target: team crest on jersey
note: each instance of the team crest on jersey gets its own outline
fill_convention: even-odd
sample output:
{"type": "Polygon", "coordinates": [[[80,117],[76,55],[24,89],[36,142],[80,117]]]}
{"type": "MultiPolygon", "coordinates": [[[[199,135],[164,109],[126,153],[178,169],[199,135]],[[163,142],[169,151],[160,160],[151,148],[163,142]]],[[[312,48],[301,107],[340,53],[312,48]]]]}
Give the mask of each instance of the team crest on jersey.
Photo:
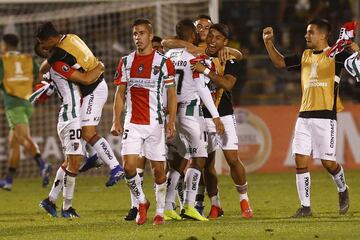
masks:
{"type": "Polygon", "coordinates": [[[63,64],[62,69],[64,72],[68,72],[70,68],[68,65],[64,65],[63,64]]]}
{"type": "Polygon", "coordinates": [[[74,143],[72,144],[73,146],[75,152],[79,147],[79,143],[74,143]]]}
{"type": "Polygon", "coordinates": [[[144,64],[141,64],[138,69],[138,73],[141,74],[142,74],[142,73],[144,70],[144,64]]]}
{"type": "Polygon", "coordinates": [[[160,71],[160,66],[154,66],[153,71],[154,75],[157,75],[160,71]]]}

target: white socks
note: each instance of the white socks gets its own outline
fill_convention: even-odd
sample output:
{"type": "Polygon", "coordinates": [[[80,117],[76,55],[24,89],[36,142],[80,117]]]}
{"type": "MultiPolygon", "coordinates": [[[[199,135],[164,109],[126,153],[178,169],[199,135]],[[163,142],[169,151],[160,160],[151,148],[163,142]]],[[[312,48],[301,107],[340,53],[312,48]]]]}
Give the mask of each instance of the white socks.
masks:
{"type": "Polygon", "coordinates": [[[165,205],[165,201],[167,186],[167,181],[163,182],[165,183],[159,184],[155,184],[155,188],[156,206],[156,214],[154,215],[158,215],[163,216],[165,205]]]}
{"type": "Polygon", "coordinates": [[[171,168],[167,174],[167,183],[168,183],[166,195],[165,205],[165,209],[168,210],[174,210],[174,207],[176,195],[176,189],[180,176],[181,176],[179,172],[171,168]]]}
{"type": "Polygon", "coordinates": [[[138,173],[134,177],[129,179],[125,178],[126,181],[129,188],[131,192],[134,196],[136,199],[138,203],[145,203],[146,201],[146,199],[144,193],[142,189],[141,183],[141,179],[138,173]]]}
{"type": "Polygon", "coordinates": [[[344,192],[346,189],[347,185],[346,185],[344,172],[342,167],[340,164],[340,171],[334,175],[331,175],[337,187],[338,192],[344,192]]]}
{"type": "Polygon", "coordinates": [[[202,173],[198,170],[190,167],[190,168],[187,169],[185,176],[185,180],[186,186],[185,191],[184,204],[189,204],[190,206],[194,206],[196,194],[197,194],[198,186],[200,180],[201,174],[202,173]]]}
{"type": "Polygon", "coordinates": [[[65,172],[60,165],[60,167],[57,171],[51,190],[49,194],[49,200],[54,203],[56,202],[59,194],[63,187],[63,181],[65,173],[65,172]]]}
{"type": "Polygon", "coordinates": [[[108,142],[104,138],[100,138],[92,147],[96,150],[97,153],[99,158],[103,161],[109,166],[111,170],[115,168],[115,167],[119,165],[119,163],[116,158],[108,142]]]}
{"type": "Polygon", "coordinates": [[[300,201],[302,206],[306,207],[310,207],[310,188],[311,184],[310,173],[308,172],[304,172],[306,173],[297,173],[296,176],[296,182],[298,194],[300,201]]]}
{"type": "Polygon", "coordinates": [[[68,208],[72,206],[72,201],[74,193],[75,185],[76,176],[71,176],[67,173],[66,172],[63,181],[63,209],[65,210],[70,209],[68,208]]]}

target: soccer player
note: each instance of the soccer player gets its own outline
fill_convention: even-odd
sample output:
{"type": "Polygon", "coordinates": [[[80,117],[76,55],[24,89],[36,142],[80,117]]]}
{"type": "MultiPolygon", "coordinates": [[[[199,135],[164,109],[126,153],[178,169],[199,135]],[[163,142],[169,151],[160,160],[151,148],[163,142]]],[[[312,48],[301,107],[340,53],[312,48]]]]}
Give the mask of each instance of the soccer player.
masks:
{"type": "Polygon", "coordinates": [[[154,36],[152,40],[152,48],[163,54],[164,53],[164,49],[162,45],[162,38],[158,36],[154,36]]]}
{"type": "MultiPolygon", "coordinates": [[[[110,167],[111,171],[106,186],[112,186],[118,181],[123,178],[124,173],[122,167],[117,160],[107,140],[98,134],[96,128],[100,121],[103,107],[106,102],[108,95],[108,88],[103,75],[101,75],[96,82],[89,85],[85,85],[79,84],[82,97],[81,114],[82,138],[91,146],[90,148],[110,167]]],[[[42,74],[46,73],[54,63],[61,60],[73,68],[78,69],[84,72],[94,69],[97,65],[99,61],[87,46],[77,35],[71,34],[60,34],[51,22],[46,22],[39,28],[36,36],[41,45],[44,50],[51,50],[51,56],[41,65],[40,70],[42,74]]]]}
{"type": "Polygon", "coordinates": [[[168,137],[173,137],[175,133],[176,95],[174,80],[175,72],[174,67],[170,60],[152,49],[151,41],[153,37],[153,29],[151,24],[148,20],[142,19],[137,19],[133,24],[132,28],[133,32],[133,40],[136,47],[135,51],[124,57],[120,60],[115,77],[114,83],[118,85],[114,101],[112,134],[117,135],[123,134],[122,141],[122,153],[124,164],[125,178],[129,188],[139,202],[138,213],[136,219],[137,224],[141,225],[146,222],[147,215],[147,211],[150,205],[143,192],[139,175],[136,170],[138,158],[142,148],[145,158],[149,160],[154,174],[155,182],[156,210],[154,221],[154,225],[164,224],[164,219],[163,214],[164,210],[166,189],[165,162],[165,130],[168,137]],[[167,93],[167,108],[170,115],[165,123],[162,93],[165,86],[167,93]],[[126,116],[123,128],[120,122],[120,116],[124,108],[126,92],[126,116]]]}
{"type": "MultiPolygon", "coordinates": [[[[192,72],[191,67],[191,61],[196,58],[184,48],[170,49],[166,54],[172,61],[175,67],[176,73],[178,111],[177,118],[178,139],[180,142],[177,146],[177,152],[185,161],[178,163],[173,163],[168,175],[168,190],[166,198],[165,214],[168,219],[180,220],[181,218],[174,210],[176,190],[177,183],[181,175],[184,171],[188,160],[192,159],[189,167],[186,172],[185,177],[186,186],[183,207],[181,214],[184,218],[189,218],[201,221],[206,221],[207,219],[200,215],[194,207],[196,193],[202,170],[204,166],[207,155],[207,141],[206,143],[207,134],[205,121],[202,115],[201,105],[201,101],[210,109],[212,118],[219,133],[223,133],[223,126],[220,120],[218,112],[212,99],[211,94],[206,85],[204,75],[197,72],[192,72]]],[[[177,38],[192,43],[197,42],[197,36],[195,27],[192,21],[188,19],[184,19],[177,23],[176,28],[177,38]]],[[[212,60],[208,59],[210,66],[212,60]]]]}
{"type": "MultiPolygon", "coordinates": [[[[72,80],[77,83],[90,84],[96,81],[103,72],[103,66],[99,62],[94,69],[85,73],[81,73],[72,68],[64,62],[56,61],[52,66],[49,72],[49,80],[53,81],[61,103],[58,119],[57,130],[64,150],[65,160],[61,167],[58,170],[51,190],[48,197],[40,202],[40,206],[48,212],[53,217],[57,217],[56,202],[59,193],[63,189],[63,205],[61,211],[61,216],[65,218],[75,218],[80,217],[72,206],[72,202],[75,186],[75,182],[79,167],[83,159],[83,150],[81,144],[80,106],[81,98],[79,86],[67,80],[72,80]]],[[[37,54],[42,57],[47,57],[46,52],[41,50],[39,43],[35,48],[37,54]]]]}
{"type": "MultiPolygon", "coordinates": [[[[165,49],[179,48],[177,47],[186,48],[191,54],[195,55],[204,53],[206,48],[206,37],[209,31],[210,27],[213,23],[211,19],[208,15],[201,14],[195,19],[194,24],[196,26],[196,30],[198,35],[198,40],[195,44],[175,38],[167,38],[161,42],[165,49]]],[[[225,62],[233,55],[237,60],[241,60],[243,57],[242,53],[236,49],[225,46],[220,50],[218,54],[221,62],[225,62]]]]}
{"type": "Polygon", "coordinates": [[[303,53],[301,57],[296,55],[285,57],[274,47],[274,35],[272,27],[268,27],[263,30],[263,39],[270,58],[275,67],[280,68],[286,68],[290,71],[300,71],[301,75],[302,97],[299,115],[296,123],[292,147],[292,153],[295,159],[296,165],[296,185],[301,206],[292,217],[296,218],[313,216],[310,206],[310,190],[311,182],[308,167],[311,156],[315,159],[321,160],[323,166],[331,175],[337,187],[339,195],[339,214],[345,214],[349,208],[349,195],[342,166],[336,162],[336,133],[337,127],[336,119],[337,111],[341,110],[342,106],[338,95],[339,89],[338,90],[341,70],[344,66],[344,61],[350,54],[344,51],[336,55],[334,59],[326,56],[327,51],[331,49],[328,44],[329,33],[331,28],[327,20],[323,19],[316,19],[309,22],[305,36],[307,48],[303,53]]]}
{"type": "Polygon", "coordinates": [[[33,157],[41,171],[42,179],[42,186],[45,187],[49,184],[49,175],[51,171],[51,165],[47,163],[42,159],[38,145],[32,140],[30,133],[29,124],[33,109],[27,98],[31,95],[34,80],[38,79],[38,67],[31,55],[20,53],[17,49],[19,41],[18,35],[10,34],[5,34],[2,39],[1,48],[3,55],[0,60],[0,90],[2,94],[4,102],[6,116],[10,130],[9,135],[8,172],[4,180],[0,180],[0,188],[7,190],[11,190],[14,176],[19,165],[20,159],[20,146],[23,146],[28,153],[33,157]]]}
{"type": "Polygon", "coordinates": [[[231,100],[231,90],[235,84],[241,73],[237,61],[234,59],[227,60],[225,64],[221,64],[218,58],[220,49],[224,48],[228,41],[230,33],[229,28],[223,24],[213,24],[210,28],[206,40],[207,43],[206,54],[212,57],[216,67],[216,73],[199,62],[195,63],[192,67],[193,70],[204,74],[211,79],[208,85],[214,96],[215,104],[218,108],[220,118],[224,125],[226,132],[222,135],[217,134],[215,130],[214,124],[211,119],[211,115],[208,109],[204,108],[204,116],[206,120],[208,129],[208,150],[209,156],[206,163],[204,173],[206,188],[212,204],[208,218],[216,218],[223,215],[223,211],[220,205],[218,194],[216,173],[214,168],[215,162],[215,151],[219,146],[222,150],[226,160],[230,167],[231,176],[234,182],[240,198],[240,206],[243,218],[250,218],[254,215],[250,206],[247,191],[247,185],[245,169],[241,161],[238,156],[238,139],[236,133],[236,122],[233,113],[233,108],[231,100]]]}

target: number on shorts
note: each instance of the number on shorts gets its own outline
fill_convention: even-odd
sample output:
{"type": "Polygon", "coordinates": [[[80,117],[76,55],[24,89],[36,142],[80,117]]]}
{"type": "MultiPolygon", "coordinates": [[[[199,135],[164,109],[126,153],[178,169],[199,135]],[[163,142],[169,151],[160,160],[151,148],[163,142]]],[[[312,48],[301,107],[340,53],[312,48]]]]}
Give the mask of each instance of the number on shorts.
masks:
{"type": "Polygon", "coordinates": [[[176,71],[176,75],[178,76],[177,82],[176,80],[177,86],[177,94],[180,95],[181,93],[182,84],[184,76],[184,71],[181,69],[177,69],[176,71]]]}
{"type": "Polygon", "coordinates": [[[72,129],[68,132],[70,132],[70,140],[80,139],[81,137],[81,129],[78,129],[74,130],[76,129],[72,129]]]}
{"type": "Polygon", "coordinates": [[[123,140],[127,139],[129,131],[128,129],[125,129],[123,135],[123,140]]]}

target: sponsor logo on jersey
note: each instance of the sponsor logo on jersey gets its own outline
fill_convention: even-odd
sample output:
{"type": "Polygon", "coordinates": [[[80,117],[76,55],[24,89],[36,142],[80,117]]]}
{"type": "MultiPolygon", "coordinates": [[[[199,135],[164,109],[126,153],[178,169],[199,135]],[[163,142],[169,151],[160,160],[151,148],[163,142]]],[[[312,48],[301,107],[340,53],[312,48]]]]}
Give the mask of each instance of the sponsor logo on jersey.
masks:
{"type": "Polygon", "coordinates": [[[64,72],[68,72],[70,69],[71,68],[67,65],[63,65],[62,68],[62,69],[64,72]]]}
{"type": "Polygon", "coordinates": [[[78,150],[79,146],[79,143],[77,142],[72,144],[73,146],[74,151],[78,150]]]}
{"type": "Polygon", "coordinates": [[[141,64],[138,69],[138,73],[141,74],[142,74],[142,73],[144,70],[144,64],[141,64]]]}
{"type": "Polygon", "coordinates": [[[153,74],[156,75],[160,72],[160,66],[154,66],[153,70],[153,74]]]}

